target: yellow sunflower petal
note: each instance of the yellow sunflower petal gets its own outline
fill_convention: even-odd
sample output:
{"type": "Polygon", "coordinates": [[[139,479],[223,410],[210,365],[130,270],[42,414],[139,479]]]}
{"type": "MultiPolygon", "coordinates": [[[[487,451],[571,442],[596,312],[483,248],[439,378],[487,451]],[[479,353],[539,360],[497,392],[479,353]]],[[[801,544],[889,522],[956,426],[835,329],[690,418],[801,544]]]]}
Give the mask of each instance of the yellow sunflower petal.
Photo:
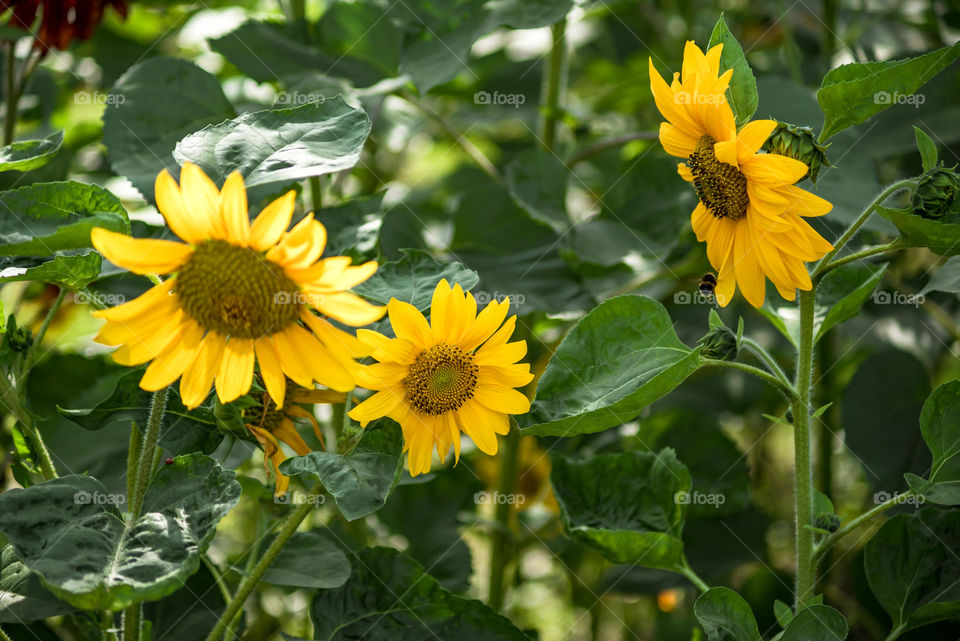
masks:
{"type": "Polygon", "coordinates": [[[183,202],[179,186],[168,171],[164,168],[158,175],[155,182],[155,198],[158,209],[165,219],[169,227],[175,234],[188,243],[195,244],[209,237],[210,229],[210,224],[204,212],[195,212],[183,202]]]}
{"type": "Polygon", "coordinates": [[[509,310],[509,299],[501,301],[492,301],[477,315],[476,319],[467,329],[457,343],[466,351],[472,351],[494,334],[504,321],[509,310]]]}
{"type": "Polygon", "coordinates": [[[175,299],[170,293],[176,282],[176,277],[169,279],[158,285],[149,289],[144,293],[132,300],[111,308],[92,312],[92,316],[118,322],[130,320],[148,312],[159,305],[163,305],[168,299],[175,299]]]}
{"type": "Polygon", "coordinates": [[[828,213],[832,210],[833,206],[830,202],[814,194],[795,186],[789,185],[781,188],[781,190],[786,191],[786,195],[790,202],[786,210],[801,217],[815,217],[824,215],[828,213]]]}
{"type": "Polygon", "coordinates": [[[91,240],[94,247],[112,263],[136,274],[165,274],[177,270],[194,251],[189,245],[173,241],[153,239],[137,239],[99,227],[91,230],[91,240]]]}
{"type": "Polygon", "coordinates": [[[741,170],[748,179],[764,184],[777,186],[786,185],[792,185],[804,177],[808,170],[807,166],[802,162],[788,157],[775,154],[757,154],[750,157],[749,161],[742,163],[741,170]]]}
{"type": "Polygon", "coordinates": [[[773,120],[754,120],[743,126],[738,133],[737,138],[739,145],[739,152],[742,158],[745,155],[750,156],[759,151],[770,135],[777,126],[777,122],[773,120]]]}
{"type": "Polygon", "coordinates": [[[233,171],[225,180],[221,194],[221,214],[227,233],[227,239],[232,244],[244,247],[248,245],[250,238],[250,227],[246,192],[242,175],[237,171],[233,171]]]}
{"type": "Polygon", "coordinates": [[[506,387],[517,388],[526,386],[533,380],[534,375],[530,370],[529,364],[523,363],[508,365],[486,365],[479,367],[478,383],[481,385],[492,384],[498,384],[506,387]]]}
{"type": "Polygon", "coordinates": [[[300,351],[301,345],[305,343],[299,332],[307,333],[297,325],[291,325],[280,332],[274,334],[269,338],[273,343],[283,371],[287,376],[303,387],[312,387],[314,378],[310,366],[305,362],[304,355],[300,351]]]}
{"type": "Polygon", "coordinates": [[[216,391],[221,403],[226,404],[238,398],[249,391],[252,382],[255,358],[255,349],[252,339],[239,339],[231,336],[225,348],[216,379],[216,391]]]}
{"type": "Polygon", "coordinates": [[[310,453],[313,450],[307,445],[291,420],[284,418],[280,423],[280,425],[273,430],[273,434],[278,440],[283,442],[290,446],[298,455],[302,456],[310,453]]]}
{"type": "Polygon", "coordinates": [[[193,361],[199,349],[204,332],[203,328],[193,321],[186,321],[183,332],[179,339],[171,344],[151,362],[140,381],[140,388],[149,391],[156,391],[171,384],[182,375],[185,370],[193,361]]]}
{"type": "Polygon", "coordinates": [[[386,307],[372,304],[349,292],[336,292],[319,294],[312,298],[315,307],[326,315],[349,326],[360,327],[374,322],[382,318],[387,311],[386,307]]]}
{"type": "Polygon", "coordinates": [[[379,390],[398,385],[409,373],[409,366],[393,363],[376,363],[374,364],[360,367],[357,373],[357,384],[367,389],[374,390],[379,390]]]}
{"type": "Polygon", "coordinates": [[[423,315],[412,305],[393,298],[388,304],[388,309],[391,325],[397,336],[408,340],[417,346],[424,346],[432,344],[432,331],[423,315]]]}
{"type": "Polygon", "coordinates": [[[142,333],[138,333],[123,344],[112,354],[114,361],[121,365],[130,366],[138,365],[153,359],[164,350],[182,334],[184,328],[182,311],[178,310],[159,324],[151,326],[142,333]]]}
{"type": "Polygon", "coordinates": [[[755,257],[756,243],[749,224],[738,224],[734,245],[734,266],[737,282],[744,296],[752,306],[759,308],[763,305],[765,294],[765,278],[755,257]]]}
{"type": "Polygon", "coordinates": [[[263,209],[251,225],[250,234],[250,246],[257,251],[265,251],[273,247],[280,239],[289,226],[295,206],[296,192],[292,190],[273,201],[263,209]]]}
{"type": "Polygon", "coordinates": [[[204,172],[195,164],[188,162],[181,167],[180,178],[180,190],[183,203],[189,206],[190,214],[209,222],[209,237],[216,239],[227,239],[226,228],[221,214],[220,203],[220,193],[216,186],[204,172]]]}
{"type": "Polygon", "coordinates": [[[394,386],[378,391],[350,410],[348,414],[352,419],[358,421],[364,428],[370,422],[387,415],[400,405],[404,398],[405,391],[402,387],[394,386]]]}
{"type": "Polygon", "coordinates": [[[688,133],[679,127],[664,121],[660,126],[659,133],[659,139],[665,151],[669,154],[678,157],[687,158],[694,152],[698,139],[688,133]]]}
{"type": "Polygon", "coordinates": [[[489,455],[495,455],[498,449],[497,434],[497,424],[503,422],[503,415],[487,408],[475,401],[471,400],[466,402],[455,414],[459,429],[469,436],[479,450],[489,455]]]}
{"type": "Polygon", "coordinates": [[[265,386],[271,398],[278,408],[283,408],[286,388],[286,381],[277,352],[270,337],[264,337],[255,341],[255,349],[256,357],[265,386]]]}
{"type": "Polygon", "coordinates": [[[205,336],[200,345],[193,363],[186,370],[181,378],[180,389],[182,403],[189,409],[192,409],[200,405],[207,397],[219,368],[227,338],[222,335],[211,331],[205,336]]]}
{"type": "Polygon", "coordinates": [[[490,385],[478,384],[474,394],[474,399],[479,403],[492,410],[508,414],[524,414],[530,410],[530,400],[517,390],[497,385],[490,385]]]}

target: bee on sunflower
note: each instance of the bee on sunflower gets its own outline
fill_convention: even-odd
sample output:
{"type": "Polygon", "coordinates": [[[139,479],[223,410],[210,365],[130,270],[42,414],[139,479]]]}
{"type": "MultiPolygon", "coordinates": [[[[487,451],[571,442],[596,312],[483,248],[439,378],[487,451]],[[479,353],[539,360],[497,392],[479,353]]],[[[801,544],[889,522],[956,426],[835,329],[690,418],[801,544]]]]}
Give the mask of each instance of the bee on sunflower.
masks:
{"type": "Polygon", "coordinates": [[[169,278],[134,300],[93,314],[107,321],[94,340],[118,348],[112,353],[115,362],[131,366],[151,362],[139,384],[145,390],[156,391],[179,379],[183,404],[191,409],[204,401],[214,383],[221,403],[231,402],[250,390],[256,363],[269,396],[278,407],[283,407],[288,377],[302,387],[313,388],[314,382],[342,393],[353,389],[359,365],[355,360],[369,351],[356,337],[334,326],[323,315],[355,328],[381,319],[386,309],[366,302],[347,290],[373,276],[378,264],[372,261],[354,267],[349,257],[337,256],[321,259],[326,241],[326,229],[310,213],[288,231],[296,202],[293,190],[266,206],[253,222],[249,221],[246,192],[241,174],[232,172],[220,191],[198,166],[188,163],[182,166],[179,186],[165,169],[156,179],[156,201],[171,230],[185,242],[154,239],[137,239],[101,228],[91,230],[92,244],[112,263],[137,274],[170,274],[169,278]]]}
{"type": "Polygon", "coordinates": [[[388,304],[389,319],[396,337],[392,339],[375,331],[359,329],[357,338],[367,344],[376,363],[362,367],[357,377],[358,385],[376,392],[351,410],[347,414],[363,426],[385,415],[401,425],[411,476],[429,472],[435,446],[441,460],[445,459],[452,445],[457,462],[460,454],[460,432],[467,434],[482,452],[492,456],[498,449],[497,435],[506,435],[510,428],[509,416],[529,412],[529,399],[514,388],[526,386],[534,378],[528,364],[517,362],[526,355],[526,341],[508,342],[516,326],[516,315],[507,318],[509,300],[493,301],[477,314],[477,301],[458,284],[451,286],[445,279],[438,282],[433,295],[429,323],[414,305],[392,299],[388,304]]]}
{"type": "Polygon", "coordinates": [[[725,97],[734,70],[719,73],[722,44],[712,48],[705,54],[690,40],[685,47],[682,69],[668,86],[649,60],[650,83],[656,106],[667,122],[660,123],[659,139],[666,152],[685,161],[678,165],[678,174],[693,185],[700,200],[690,219],[697,239],[707,244],[707,258],[718,274],[714,294],[720,306],[728,305],[738,285],[750,305],[762,307],[765,297],[765,279],[769,278],[783,298],[794,301],[797,288],[808,291],[813,287],[805,263],[822,257],[833,248],[803,218],[825,215],[833,208],[829,202],[794,185],[809,173],[805,163],[777,154],[759,152],[778,122],[771,120],[754,120],[737,129],[733,112],[725,97]]]}

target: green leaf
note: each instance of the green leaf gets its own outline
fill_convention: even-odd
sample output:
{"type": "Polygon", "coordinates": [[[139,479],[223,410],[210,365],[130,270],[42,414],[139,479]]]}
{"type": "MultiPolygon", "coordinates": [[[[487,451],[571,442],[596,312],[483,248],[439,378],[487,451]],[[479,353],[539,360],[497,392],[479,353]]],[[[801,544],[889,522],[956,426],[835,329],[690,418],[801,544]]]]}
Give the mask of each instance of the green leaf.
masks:
{"type": "Polygon", "coordinates": [[[106,146],[111,164],[116,172],[128,178],[150,203],[154,198],[154,183],[159,172],[166,167],[176,179],[179,175],[179,166],[172,153],[178,141],[205,126],[232,118],[235,114],[215,77],[187,60],[163,57],[148,58],[130,68],[113,87],[104,114],[103,142],[106,146]]]}
{"type": "Polygon", "coordinates": [[[927,508],[915,514],[900,514],[887,521],[866,545],[864,563],[867,580],[874,594],[893,621],[893,628],[901,633],[918,626],[960,615],[960,562],[955,551],[960,545],[960,512],[927,508]]]}
{"type": "Polygon", "coordinates": [[[762,641],[755,619],[749,605],[739,594],[726,587],[713,587],[695,600],[694,609],[695,615],[706,634],[707,641],[762,641]]]}
{"type": "Polygon", "coordinates": [[[953,293],[960,293],[960,256],[955,256],[948,259],[933,276],[924,288],[920,291],[920,295],[926,295],[933,291],[937,291],[953,293]]]}
{"type": "Polygon", "coordinates": [[[736,119],[737,125],[741,126],[749,121],[758,108],[758,96],[756,80],[742,49],[739,43],[730,31],[722,15],[712,31],[708,47],[711,48],[718,44],[723,44],[720,63],[720,73],[733,69],[733,73],[727,93],[727,97],[736,119]]]}
{"type": "Polygon", "coordinates": [[[27,171],[38,168],[46,164],[61,148],[64,134],[64,130],[59,130],[42,139],[18,141],[0,148],[0,171],[14,170],[19,171],[27,171]]]}
{"type": "Polygon", "coordinates": [[[909,208],[903,209],[893,209],[879,206],[875,209],[881,216],[891,221],[897,228],[900,233],[901,243],[905,246],[926,247],[936,254],[943,256],[949,256],[960,255],[960,224],[946,223],[925,218],[912,212],[909,208]]]}
{"type": "Polygon", "coordinates": [[[104,486],[92,477],[71,475],[0,495],[0,509],[5,515],[0,528],[28,567],[38,574],[52,593],[80,608],[119,610],[137,601],[158,599],[176,590],[197,568],[221,518],[237,503],[241,489],[232,472],[223,470],[211,458],[194,453],[162,466],[146,491],[140,517],[127,523],[116,505],[124,503],[124,496],[108,494],[104,486]]]}
{"type": "Polygon", "coordinates": [[[77,252],[57,252],[52,260],[19,257],[0,260],[0,282],[30,281],[56,284],[66,289],[75,291],[85,287],[99,277],[102,263],[102,256],[94,251],[79,251],[77,252]]]}
{"type": "Polygon", "coordinates": [[[886,350],[873,353],[862,362],[843,392],[841,405],[845,444],[864,468],[866,479],[875,492],[893,493],[903,487],[903,475],[907,472],[922,473],[929,468],[930,459],[914,427],[924,402],[930,391],[930,379],[924,366],[914,355],[896,350],[886,350]]]}
{"type": "Polygon", "coordinates": [[[846,64],[827,72],[817,93],[817,99],[824,113],[824,122],[819,138],[822,143],[841,130],[864,121],[893,104],[921,104],[920,97],[912,97],[925,83],[960,56],[960,42],[917,57],[898,60],[846,64]]]}
{"type": "Polygon", "coordinates": [[[951,506],[960,505],[960,481],[943,481],[934,483],[911,473],[906,473],[904,477],[910,489],[920,497],[919,502],[927,501],[935,504],[951,506]]]}
{"type": "Polygon", "coordinates": [[[776,619],[782,628],[786,628],[794,617],[794,614],[791,607],[778,599],[775,600],[773,605],[776,619]]]}
{"type": "Polygon", "coordinates": [[[351,575],[351,566],[346,556],[337,545],[326,536],[316,531],[296,532],[284,546],[277,557],[263,576],[263,581],[277,585],[314,589],[336,588],[344,584],[351,575]]]}
{"type": "Polygon", "coordinates": [[[182,587],[171,594],[157,601],[145,603],[143,610],[143,619],[152,625],[152,638],[144,630],[143,639],[176,639],[176,641],[204,641],[217,622],[225,609],[225,604],[221,587],[207,565],[203,562],[198,571],[182,582],[182,587]]]}
{"type": "Polygon", "coordinates": [[[667,311],[658,301],[642,296],[620,296],[603,302],[583,318],[564,339],[556,350],[538,384],[536,399],[529,414],[518,417],[524,432],[529,434],[566,436],[596,432],[619,425],[636,417],[644,408],[676,387],[700,366],[699,351],[690,349],[678,339],[667,311]]]}
{"type": "Polygon", "coordinates": [[[684,567],[683,543],[681,538],[685,517],[691,483],[690,474],[671,448],[665,448],[658,453],[631,451],[615,454],[597,455],[577,462],[560,455],[552,456],[551,482],[568,534],[598,549],[611,561],[677,571],[684,567]]]}
{"type": "Polygon", "coordinates": [[[95,185],[68,181],[66,182],[39,183],[0,193],[0,256],[48,256],[58,251],[91,248],[90,231],[94,226],[128,234],[130,229],[126,211],[120,201],[108,191],[95,185]]]}
{"type": "Polygon", "coordinates": [[[246,113],[232,120],[206,127],[178,141],[173,155],[180,164],[189,161],[200,166],[219,185],[234,171],[240,172],[248,189],[263,187],[258,193],[269,195],[296,181],[351,168],[357,163],[370,129],[370,121],[363,109],[354,109],[338,96],[320,103],[314,102],[295,107],[246,113]]]}
{"type": "Polygon", "coordinates": [[[390,19],[384,19],[384,13],[381,8],[372,4],[338,2],[328,7],[317,24],[317,40],[323,44],[325,49],[342,56],[348,56],[362,61],[377,69],[387,77],[396,75],[398,68],[403,35],[390,19]]]}
{"type": "Polygon", "coordinates": [[[355,287],[354,292],[376,303],[387,304],[391,298],[410,303],[423,313],[429,310],[435,288],[441,279],[445,279],[452,285],[458,282],[465,291],[473,288],[480,281],[477,273],[458,262],[439,261],[426,252],[418,250],[404,250],[401,260],[388,262],[380,266],[377,271],[371,278],[355,287]]]}
{"type": "Polygon", "coordinates": [[[76,608],[52,595],[43,585],[37,575],[29,570],[17,557],[13,547],[7,544],[0,552],[0,623],[25,623],[73,612],[76,608]]]}
{"type": "Polygon", "coordinates": [[[289,458],[281,464],[281,472],[290,476],[306,474],[318,479],[333,497],[342,515],[349,521],[356,520],[374,512],[384,505],[386,499],[398,482],[403,463],[402,454],[402,436],[399,426],[389,419],[382,419],[367,427],[357,447],[347,455],[325,452],[312,452],[306,455],[289,458]]]}
{"type": "Polygon", "coordinates": [[[960,505],[960,381],[950,381],[937,388],[927,399],[920,414],[920,429],[924,440],[932,455],[932,462],[928,481],[913,474],[904,474],[909,487],[926,500],[943,505],[960,505]]]}
{"type": "Polygon", "coordinates": [[[510,621],[479,601],[457,596],[441,587],[415,560],[393,549],[375,547],[363,549],[356,553],[353,573],[345,585],[337,589],[318,591],[312,603],[311,612],[314,625],[314,640],[343,641],[362,638],[368,641],[394,641],[407,638],[456,639],[463,641],[532,641],[531,637],[518,630],[510,621]]]}
{"type": "Polygon", "coordinates": [[[840,612],[831,607],[823,605],[812,605],[797,613],[786,627],[780,641],[843,641],[847,638],[848,628],[845,618],[840,612]]]}
{"type": "MultiPolygon", "coordinates": [[[[381,192],[372,196],[353,198],[337,206],[325,207],[316,213],[317,219],[323,223],[327,230],[328,236],[325,255],[350,255],[355,262],[377,258],[377,247],[384,214],[382,202],[386,192],[381,192]]],[[[378,271],[382,270],[385,265],[381,265],[378,271]]]]}
{"type": "Polygon", "coordinates": [[[922,167],[925,172],[931,170],[937,165],[938,157],[937,147],[933,140],[928,134],[918,127],[914,125],[914,131],[918,149],[921,155],[922,167]]]}
{"type": "Polygon", "coordinates": [[[520,154],[508,164],[505,174],[508,190],[515,201],[533,218],[549,226],[559,233],[567,231],[571,224],[571,220],[566,210],[565,202],[569,170],[554,154],[538,150],[528,150],[520,154]]]}

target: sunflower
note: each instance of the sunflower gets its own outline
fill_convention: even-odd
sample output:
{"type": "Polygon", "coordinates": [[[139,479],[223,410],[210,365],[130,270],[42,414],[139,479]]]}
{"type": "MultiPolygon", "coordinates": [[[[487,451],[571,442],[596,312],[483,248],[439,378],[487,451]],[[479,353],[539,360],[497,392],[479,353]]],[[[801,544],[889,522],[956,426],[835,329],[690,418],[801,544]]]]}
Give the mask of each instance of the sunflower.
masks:
{"type": "Polygon", "coordinates": [[[774,120],[754,120],[737,130],[733,113],[724,96],[733,72],[718,73],[722,45],[715,46],[705,54],[691,41],[686,44],[682,69],[669,87],[649,61],[651,88],[658,109],[668,122],[660,123],[660,142],[669,154],[687,160],[678,166],[679,175],[693,184],[700,201],[692,214],[692,226],[698,240],[707,242],[707,257],[719,275],[714,295],[722,307],[729,303],[737,285],[751,305],[761,307],[765,297],[765,277],[770,279],[784,299],[794,300],[796,287],[808,291],[812,286],[805,262],[817,260],[832,249],[832,245],[820,236],[802,217],[820,216],[832,210],[829,202],[794,185],[808,173],[808,167],[802,162],[777,154],[757,153],[777,124],[774,120]]]}
{"type": "Polygon", "coordinates": [[[156,203],[172,231],[186,242],[133,238],[101,228],[91,230],[93,245],[112,263],[138,274],[173,274],[168,279],[130,302],[93,314],[107,320],[94,340],[118,348],[112,356],[121,365],[138,365],[152,360],[139,384],[145,390],[159,390],[179,378],[182,401],[190,409],[202,403],[214,382],[221,403],[231,402],[250,390],[256,360],[267,391],[278,406],[283,406],[287,377],[309,389],[315,381],[339,392],[352,390],[359,366],[354,359],[366,355],[366,348],[352,335],[335,327],[313,310],[352,327],[364,326],[382,317],[386,308],[369,304],[346,290],[371,277],[378,267],[375,261],[352,267],[350,257],[336,256],[320,260],[326,241],[326,228],[309,214],[287,232],[296,202],[293,190],[269,204],[251,224],[248,217],[246,193],[241,175],[236,171],[227,178],[221,192],[199,167],[187,162],[182,168],[179,186],[165,169],[156,180],[156,203]]]}
{"type": "Polygon", "coordinates": [[[276,480],[275,487],[275,495],[279,496],[285,494],[289,485],[289,477],[280,472],[279,466],[287,458],[279,443],[285,443],[300,456],[310,453],[313,449],[302,439],[292,419],[305,419],[309,421],[321,446],[325,448],[324,437],[313,414],[298,405],[323,403],[330,404],[344,403],[345,393],[328,390],[304,388],[288,383],[283,402],[279,407],[266,392],[262,396],[260,406],[244,412],[244,418],[247,428],[260,444],[265,453],[264,465],[266,470],[267,458],[271,462],[276,480]]]}
{"type": "Polygon", "coordinates": [[[506,435],[510,428],[509,415],[526,413],[530,407],[529,400],[515,388],[528,384],[533,378],[528,364],[516,362],[526,355],[526,341],[508,342],[516,326],[516,315],[506,319],[510,301],[493,301],[478,314],[476,302],[472,294],[464,292],[459,284],[452,287],[442,279],[434,290],[429,323],[413,305],[392,298],[388,305],[390,322],[397,338],[392,339],[371,330],[358,330],[357,337],[369,346],[372,357],[380,362],[362,368],[358,375],[358,385],[377,392],[349,411],[349,416],[365,427],[371,421],[387,415],[402,426],[405,451],[409,452],[409,472],[414,476],[430,471],[434,445],[442,461],[452,445],[458,461],[460,452],[460,431],[466,433],[482,452],[493,456],[498,450],[497,435],[506,435]]]}

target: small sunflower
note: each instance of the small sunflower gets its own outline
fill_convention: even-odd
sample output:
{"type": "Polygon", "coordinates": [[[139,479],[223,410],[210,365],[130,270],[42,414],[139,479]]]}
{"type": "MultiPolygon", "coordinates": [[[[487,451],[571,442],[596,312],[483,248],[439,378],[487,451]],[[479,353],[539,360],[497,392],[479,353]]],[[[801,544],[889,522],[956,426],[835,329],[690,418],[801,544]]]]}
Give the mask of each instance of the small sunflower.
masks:
{"type": "Polygon", "coordinates": [[[681,75],[676,73],[669,87],[649,61],[651,87],[658,110],[668,120],[660,125],[660,141],[667,153],[687,160],[678,166],[679,175],[694,185],[700,201],[692,215],[692,225],[698,240],[707,242],[707,257],[719,275],[714,294],[722,307],[729,303],[737,285],[751,305],[761,307],[765,297],[765,277],[770,279],[784,299],[794,300],[797,288],[809,290],[812,286],[805,262],[817,260],[833,248],[802,218],[824,215],[833,208],[829,202],[794,185],[808,173],[808,167],[800,161],[776,154],[758,152],[778,123],[772,120],[753,120],[737,130],[733,113],[724,96],[733,71],[719,75],[720,44],[705,54],[691,41],[686,46],[681,75]]]}
{"type": "Polygon", "coordinates": [[[390,322],[397,338],[392,339],[371,330],[358,330],[358,338],[371,348],[371,356],[380,362],[361,368],[357,384],[377,392],[349,411],[349,416],[365,427],[371,421],[384,416],[390,417],[401,425],[404,438],[404,451],[409,451],[409,472],[414,476],[430,471],[434,445],[443,461],[452,445],[458,461],[460,452],[460,431],[466,433],[483,453],[494,455],[498,450],[497,435],[506,435],[510,428],[509,415],[526,413],[530,407],[528,398],[514,388],[528,384],[533,378],[528,364],[517,362],[526,355],[526,341],[508,342],[516,326],[516,315],[506,319],[510,301],[492,302],[478,314],[476,302],[472,294],[464,292],[459,284],[452,287],[442,279],[434,290],[429,323],[413,305],[393,299],[388,304],[390,322]]]}
{"type": "Polygon", "coordinates": [[[297,431],[293,419],[305,419],[309,421],[321,446],[325,448],[325,441],[315,417],[298,404],[331,404],[344,403],[345,393],[328,390],[302,388],[288,381],[284,401],[279,407],[266,392],[262,396],[260,406],[244,412],[244,418],[247,428],[260,444],[265,453],[265,468],[267,459],[271,462],[276,480],[275,487],[275,495],[279,496],[285,494],[289,485],[289,477],[280,472],[279,466],[287,458],[280,444],[285,443],[300,456],[308,454],[312,451],[297,431]]]}
{"type": "Polygon", "coordinates": [[[180,379],[181,398],[188,408],[199,406],[214,383],[221,403],[232,401],[250,390],[256,361],[270,397],[282,408],[288,378],[309,389],[315,381],[337,391],[351,391],[359,366],[354,359],[366,355],[366,348],[352,335],[334,326],[314,310],[352,327],[364,326],[382,317],[386,308],[369,304],[347,290],[369,278],[378,269],[375,261],[352,267],[350,258],[341,256],[320,259],[326,242],[326,228],[309,214],[287,232],[295,206],[295,192],[291,191],[269,204],[251,224],[248,215],[246,193],[241,175],[236,171],[227,178],[221,192],[199,167],[187,162],[182,168],[179,186],[165,169],[156,180],[156,203],[172,231],[186,243],[153,239],[136,239],[97,227],[90,232],[94,246],[110,261],[137,274],[173,274],[168,279],[132,301],[93,314],[107,320],[95,339],[104,345],[119,346],[112,356],[121,365],[138,365],[152,360],[139,385],[153,392],[180,379]]]}

